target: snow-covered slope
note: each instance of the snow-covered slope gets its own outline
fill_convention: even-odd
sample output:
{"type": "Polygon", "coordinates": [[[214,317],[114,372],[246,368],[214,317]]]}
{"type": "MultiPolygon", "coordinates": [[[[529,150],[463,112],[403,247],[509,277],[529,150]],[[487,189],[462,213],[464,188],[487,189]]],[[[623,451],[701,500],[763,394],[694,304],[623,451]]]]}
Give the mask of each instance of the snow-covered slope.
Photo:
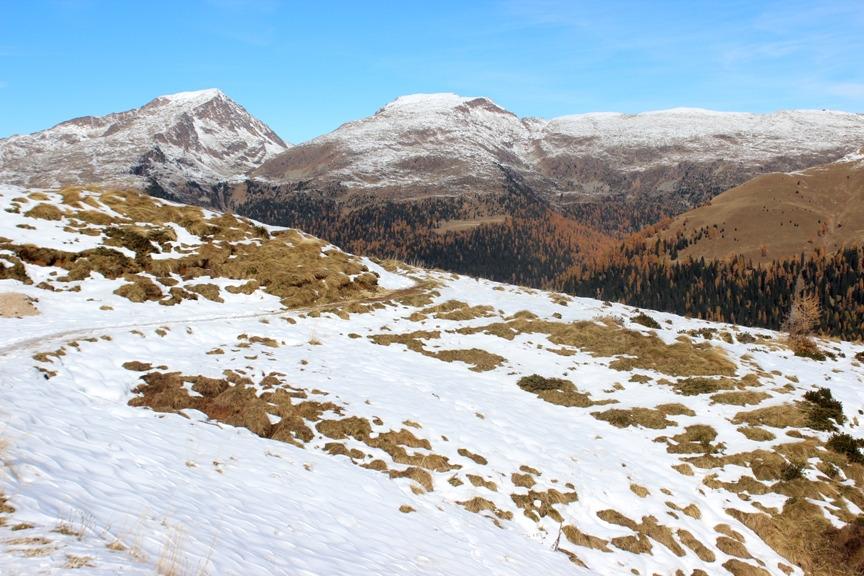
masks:
{"type": "Polygon", "coordinates": [[[99,117],[88,116],[67,121],[44,131],[0,140],[0,181],[33,186],[55,186],[73,184],[112,184],[142,186],[152,177],[169,193],[185,192],[192,182],[205,189],[209,184],[240,178],[269,158],[287,149],[286,144],[270,129],[217,89],[209,89],[158,97],[140,108],[99,117]]]}
{"type": "Polygon", "coordinates": [[[857,435],[864,394],[864,347],[843,342],[819,342],[833,357],[821,362],[793,356],[778,334],[639,311],[628,307],[355,258],[309,236],[126,193],[66,190],[62,194],[3,186],[0,191],[0,468],[0,574],[54,574],[76,566],[86,574],[439,574],[663,574],[726,575],[844,574],[857,551],[838,544],[864,508],[864,467],[826,445],[834,429],[857,435]],[[804,393],[825,386],[843,407],[804,400],[804,393]]]}
{"type": "Polygon", "coordinates": [[[335,181],[349,191],[375,191],[381,194],[408,197],[503,190],[506,179],[500,166],[516,171],[539,191],[550,194],[663,193],[683,183],[693,189],[702,171],[710,173],[721,188],[767,170],[800,168],[836,159],[864,142],[864,115],[841,112],[800,110],[763,114],[728,113],[697,109],[676,109],[638,114],[596,113],[561,117],[550,120],[517,117],[486,98],[470,98],[449,94],[417,94],[398,98],[370,117],[346,124],[330,133],[296,147],[265,163],[255,175],[274,182],[314,181],[324,188],[335,181]],[[736,175],[714,174],[725,171],[741,172],[736,175]]]}

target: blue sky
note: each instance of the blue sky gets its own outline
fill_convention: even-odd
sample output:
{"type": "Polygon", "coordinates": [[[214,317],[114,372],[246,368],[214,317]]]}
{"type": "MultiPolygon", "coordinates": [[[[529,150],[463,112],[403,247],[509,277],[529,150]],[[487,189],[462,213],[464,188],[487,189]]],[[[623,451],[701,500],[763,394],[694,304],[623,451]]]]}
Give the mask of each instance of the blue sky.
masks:
{"type": "Polygon", "coordinates": [[[518,0],[298,2],[273,0],[148,0],[0,0],[0,136],[36,131],[75,116],[106,113],[139,106],[159,94],[217,86],[293,143],[327,132],[346,121],[370,114],[401,93],[449,91],[471,96],[487,96],[521,116],[551,116],[592,111],[638,111],[683,106],[758,112],[789,108],[830,108],[864,112],[864,0],[704,1],[614,1],[518,0]]]}

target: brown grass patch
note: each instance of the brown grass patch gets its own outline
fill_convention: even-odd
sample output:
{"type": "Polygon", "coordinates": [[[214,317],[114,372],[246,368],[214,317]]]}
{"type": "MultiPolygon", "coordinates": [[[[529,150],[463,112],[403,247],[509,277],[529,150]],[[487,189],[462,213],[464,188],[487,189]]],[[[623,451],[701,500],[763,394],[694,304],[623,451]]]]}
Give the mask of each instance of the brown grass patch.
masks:
{"type": "Polygon", "coordinates": [[[662,429],[677,424],[666,417],[670,415],[680,415],[695,416],[695,412],[680,404],[664,404],[652,409],[639,407],[628,409],[611,409],[601,412],[591,412],[593,417],[605,421],[618,428],[624,428],[632,426],[640,426],[652,429],[662,429]]]}
{"type": "Polygon", "coordinates": [[[633,483],[631,483],[629,487],[632,492],[641,498],[645,498],[651,493],[648,489],[640,485],[633,483]]]}
{"type": "Polygon", "coordinates": [[[570,525],[563,525],[562,532],[569,542],[575,545],[605,552],[610,552],[608,547],[609,541],[604,539],[583,533],[577,527],[570,525]]]}
{"type": "Polygon", "coordinates": [[[511,474],[511,481],[515,486],[520,487],[531,489],[537,483],[532,476],[528,474],[520,474],[515,472],[511,474]]]}
{"type": "Polygon", "coordinates": [[[587,407],[604,404],[615,403],[614,399],[597,402],[592,401],[588,394],[579,392],[573,383],[569,380],[557,378],[545,378],[536,374],[523,377],[516,384],[523,390],[533,393],[545,401],[554,404],[569,407],[587,407]]]}
{"type": "Polygon", "coordinates": [[[757,426],[743,426],[736,429],[742,434],[750,440],[759,441],[769,441],[773,440],[777,437],[769,431],[757,426]]]}
{"type": "Polygon", "coordinates": [[[521,508],[525,516],[537,522],[542,518],[547,516],[559,523],[563,522],[563,518],[559,512],[555,509],[556,505],[567,504],[578,501],[578,496],[576,492],[563,492],[553,489],[543,491],[530,490],[525,494],[511,494],[511,498],[517,507],[521,508]]]}
{"type": "Polygon", "coordinates": [[[487,459],[480,455],[472,452],[464,448],[460,448],[456,451],[459,455],[469,459],[480,465],[487,465],[488,463],[487,459]]]}
{"type": "Polygon", "coordinates": [[[481,497],[475,497],[470,500],[460,502],[456,502],[467,510],[474,513],[480,513],[486,511],[491,512],[496,517],[501,520],[512,520],[513,515],[512,512],[499,509],[494,503],[481,497]]]}
{"type": "Polygon", "coordinates": [[[476,487],[481,487],[494,492],[498,492],[498,488],[496,483],[490,480],[487,480],[480,476],[471,474],[467,474],[466,476],[471,484],[476,487]]]}
{"type": "Polygon", "coordinates": [[[486,333],[510,340],[523,333],[545,333],[551,342],[563,346],[571,346],[585,351],[597,357],[607,357],[620,356],[609,365],[614,369],[629,370],[636,368],[654,370],[675,376],[687,376],[734,375],[737,366],[721,350],[704,343],[696,344],[686,337],[671,344],[667,344],[654,334],[647,335],[623,328],[618,322],[606,318],[599,322],[584,321],[571,323],[562,323],[519,317],[508,321],[477,327],[468,327],[457,330],[462,334],[486,333]]]}
{"type": "Polygon", "coordinates": [[[851,576],[857,573],[853,566],[839,560],[848,557],[848,551],[842,549],[842,542],[835,539],[837,533],[825,518],[820,507],[807,501],[803,498],[790,498],[785,503],[782,510],[777,514],[757,513],[751,514],[732,509],[726,511],[756,533],[759,537],[780,554],[799,566],[810,576],[851,576]]]}
{"type": "Polygon", "coordinates": [[[671,437],[669,440],[675,443],[667,445],[667,452],[677,454],[690,454],[694,453],[705,454],[713,454],[718,452],[725,446],[721,443],[717,444],[712,444],[718,434],[712,426],[697,424],[686,427],[684,432],[671,437]]]}
{"type": "Polygon", "coordinates": [[[714,404],[737,405],[737,406],[756,405],[771,397],[768,393],[757,391],[731,391],[713,395],[710,399],[714,404]]]}
{"type": "Polygon", "coordinates": [[[409,319],[413,321],[421,321],[430,316],[439,319],[444,320],[465,321],[481,317],[488,317],[494,315],[495,310],[492,306],[486,305],[471,306],[464,302],[453,300],[449,300],[441,304],[425,308],[413,313],[409,319]]]}
{"type": "Polygon", "coordinates": [[[677,529],[677,535],[682,544],[691,550],[704,562],[712,563],[717,559],[713,551],[703,545],[701,541],[688,531],[684,529],[677,529]]]}
{"type": "Polygon", "coordinates": [[[731,559],[721,565],[734,576],[770,576],[770,572],[758,566],[735,559],[731,559]]]}
{"type": "Polygon", "coordinates": [[[88,567],[95,567],[94,559],[89,556],[80,556],[71,554],[67,554],[65,559],[64,568],[71,569],[78,569],[88,567]]]}
{"type": "Polygon", "coordinates": [[[410,333],[394,334],[380,334],[369,336],[370,340],[376,344],[388,346],[392,344],[401,344],[413,351],[435,359],[447,362],[459,361],[471,365],[470,370],[480,372],[495,369],[504,362],[505,358],[477,348],[452,350],[434,351],[427,350],[424,346],[423,340],[436,339],[440,337],[440,331],[415,331],[410,333]]]}
{"type": "Polygon", "coordinates": [[[56,206],[52,204],[39,203],[24,214],[25,216],[33,218],[55,221],[61,220],[64,216],[63,212],[56,206]]]}
{"type": "Polygon", "coordinates": [[[151,370],[152,366],[151,364],[138,361],[128,361],[122,364],[122,366],[124,369],[132,371],[145,372],[151,370]]]}
{"type": "Polygon", "coordinates": [[[807,425],[807,415],[798,404],[783,404],[783,405],[767,407],[746,412],[740,412],[735,415],[731,422],[734,424],[746,424],[750,426],[766,426],[776,428],[784,428],[789,427],[802,428],[807,425]]]}
{"type": "MultiPolygon", "coordinates": [[[[107,219],[96,216],[97,212],[85,210],[69,213],[79,221],[105,227],[101,230],[109,237],[104,247],[75,253],[3,243],[2,247],[12,250],[23,261],[38,265],[55,265],[70,271],[64,281],[86,278],[92,270],[111,278],[146,272],[164,279],[175,273],[185,280],[206,276],[245,281],[243,292],[258,286],[281,299],[283,304],[289,307],[317,305],[373,295],[379,291],[377,276],[370,272],[359,259],[332,248],[324,253],[326,243],[290,229],[271,235],[263,228],[243,219],[227,214],[206,218],[199,208],[165,205],[144,195],[126,191],[100,192],[99,199],[122,216],[107,219]],[[152,252],[171,250],[169,242],[176,240],[176,235],[167,223],[180,225],[203,242],[200,246],[179,251],[176,258],[151,259],[152,252]],[[106,246],[123,246],[137,253],[133,260],[106,246]]],[[[215,286],[192,285],[191,290],[173,287],[167,304],[197,295],[217,301],[221,299],[215,286]]],[[[59,210],[51,205],[38,205],[30,212],[37,217],[56,218],[59,210]]],[[[138,291],[130,287],[125,289],[134,295],[138,291]]]]}

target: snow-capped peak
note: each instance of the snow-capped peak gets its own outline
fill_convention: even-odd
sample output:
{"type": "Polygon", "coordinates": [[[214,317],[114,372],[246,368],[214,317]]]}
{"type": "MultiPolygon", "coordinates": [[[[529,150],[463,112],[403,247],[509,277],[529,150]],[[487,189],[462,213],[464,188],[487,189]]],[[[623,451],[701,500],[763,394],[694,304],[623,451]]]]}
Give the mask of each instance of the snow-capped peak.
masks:
{"type": "Polygon", "coordinates": [[[167,191],[177,195],[190,182],[206,187],[218,182],[240,178],[269,158],[286,150],[288,146],[269,128],[218,89],[210,89],[176,93],[158,97],[139,108],[99,117],[89,116],[74,119],[37,133],[0,140],[0,179],[6,182],[50,187],[94,182],[139,186],[155,179],[167,191]]]}
{"type": "Polygon", "coordinates": [[[488,98],[484,97],[467,97],[448,92],[442,93],[420,93],[400,96],[383,107],[375,115],[392,113],[416,115],[435,113],[451,113],[456,110],[467,111],[480,108],[489,111],[507,114],[511,113],[488,98]]]}

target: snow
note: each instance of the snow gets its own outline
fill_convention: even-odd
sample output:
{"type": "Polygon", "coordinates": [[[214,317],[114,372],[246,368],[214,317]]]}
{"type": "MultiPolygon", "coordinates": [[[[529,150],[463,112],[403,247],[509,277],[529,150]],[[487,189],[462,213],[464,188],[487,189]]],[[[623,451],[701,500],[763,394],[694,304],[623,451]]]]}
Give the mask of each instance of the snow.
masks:
{"type": "Polygon", "coordinates": [[[94,182],[139,186],[146,185],[146,179],[131,173],[143,155],[158,147],[168,160],[155,168],[165,172],[162,176],[182,184],[188,180],[207,182],[234,180],[246,174],[266,160],[286,150],[287,146],[266,126],[218,90],[208,89],[194,92],[183,92],[159,97],[140,108],[99,117],[85,117],[64,122],[44,131],[0,139],[0,181],[36,186],[54,187],[66,184],[87,184],[94,182]]]}
{"type": "MultiPolygon", "coordinates": [[[[326,166],[325,177],[356,189],[385,188],[425,184],[452,191],[477,191],[480,187],[493,185],[501,179],[499,164],[513,167],[538,178],[548,177],[549,166],[582,159],[611,161],[614,171],[639,171],[686,162],[736,162],[746,166],[799,157],[827,155],[858,145],[864,136],[864,115],[836,111],[792,110],[763,114],[724,112],[693,108],[677,108],[633,114],[605,112],[570,115],[550,119],[520,118],[485,98],[471,98],[448,93],[402,95],[369,117],[344,124],[337,129],[301,145],[294,153],[317,156],[316,148],[334,160],[326,166]]],[[[274,161],[272,174],[267,163],[255,175],[280,181],[279,163],[274,161]]]]}
{"type": "MultiPolygon", "coordinates": [[[[684,460],[657,437],[676,435],[692,424],[711,424],[730,454],[793,442],[780,430],[769,443],[747,440],[730,421],[743,407],[712,403],[708,395],[681,396],[659,381],[668,376],[651,370],[619,371],[609,367],[611,359],[579,350],[563,357],[543,334],[523,333],[510,340],[485,333],[463,334],[456,329],[486,325],[527,309],[544,320],[563,322],[616,318],[633,330],[650,331],[629,321],[638,310],[621,305],[561,296],[455,275],[405,268],[392,272],[365,258],[385,290],[403,290],[419,283],[434,283],[433,305],[453,300],[494,307],[493,317],[464,320],[410,319],[419,307],[392,303],[343,319],[335,314],[283,309],[276,298],[260,291],[247,295],[222,292],[225,302],[185,301],[175,306],[131,302],[112,293],[122,282],[94,276],[77,283],[80,292],[50,292],[12,280],[0,280],[0,292],[15,291],[38,299],[39,317],[0,319],[0,438],[7,443],[0,470],[0,489],[16,510],[7,526],[0,526],[0,574],[58,574],[69,554],[91,558],[86,574],[166,574],[165,560],[175,556],[179,574],[436,574],[561,574],[688,573],[697,568],[716,574],[729,556],[714,548],[714,526],[723,522],[744,535],[747,549],[774,576],[787,561],[726,510],[758,511],[753,502],[779,507],[786,498],[771,492],[746,501],[732,491],[707,488],[703,481],[710,474],[731,482],[751,472],[738,464],[681,475],[670,468],[684,460]],[[200,412],[160,413],[128,405],[142,374],[122,367],[132,359],[186,374],[222,378],[225,370],[242,370],[255,382],[277,370],[292,387],[321,391],[348,416],[382,421],[375,433],[418,425],[410,430],[461,469],[433,474],[434,491],[415,493],[413,482],[360,467],[346,457],[326,454],[321,434],[300,448],[211,420],[200,412]],[[540,470],[534,490],[576,491],[578,501],[555,506],[566,524],[599,538],[627,536],[632,530],[602,520],[596,513],[613,508],[637,522],[649,514],[674,531],[686,529],[718,555],[715,563],[705,563],[689,550],[681,558],[654,540],[652,555],[577,547],[562,538],[559,546],[576,554],[588,568],[579,567],[554,550],[560,524],[548,516],[535,523],[515,506],[510,494],[528,494],[510,479],[523,465],[540,470]],[[376,345],[369,336],[435,330],[441,335],[423,341],[429,351],[478,348],[505,357],[503,365],[485,372],[417,353],[402,344],[376,345]],[[584,409],[550,404],[516,386],[519,376],[533,373],[570,379],[594,400],[618,400],[617,404],[584,409]],[[669,402],[685,403],[696,415],[672,417],[676,424],[668,429],[616,428],[590,414],[607,408],[650,407],[669,402]],[[459,503],[480,495],[514,516],[497,525],[486,515],[467,512],[459,503]],[[23,554],[35,546],[9,543],[22,536],[48,538],[44,557],[23,554]],[[279,347],[237,347],[242,334],[274,339],[279,347]],[[496,491],[447,479],[471,474],[496,483],[496,491]],[[670,512],[669,501],[680,508],[697,504],[701,518],[670,512]],[[46,364],[31,355],[62,348],[65,354],[46,364]],[[487,459],[485,466],[459,454],[462,447],[487,459]],[[650,383],[631,382],[633,372],[652,377],[650,383]],[[34,528],[13,532],[12,523],[31,523],[34,528]],[[631,490],[633,483],[650,492],[644,499],[631,490]],[[65,522],[77,535],[55,532],[65,522]],[[58,373],[46,381],[39,367],[58,373]],[[116,541],[125,549],[108,549],[116,541]]],[[[787,349],[710,340],[736,362],[740,378],[758,363],[762,388],[773,394],[762,406],[791,402],[815,385],[829,386],[851,420],[864,405],[864,367],[852,359],[863,347],[846,342],[821,342],[843,355],[825,362],[793,357],[787,349]]],[[[16,226],[24,216],[0,211],[0,234],[16,241],[60,242],[64,221],[41,221],[39,238],[16,226]]],[[[673,342],[682,331],[706,327],[734,331],[731,326],[649,312],[663,327],[655,332],[664,342],[673,342]]],[[[398,468],[384,451],[351,438],[344,443],[398,468]]],[[[4,203],[26,191],[3,185],[0,196],[4,203]]],[[[829,521],[837,523],[835,504],[818,501],[829,521]]],[[[47,277],[52,270],[26,265],[33,279],[47,277]]],[[[774,340],[778,336],[766,330],[745,330],[774,340]]],[[[203,278],[223,286],[239,281],[203,278]]],[[[807,430],[808,435],[824,440],[829,434],[807,430]]],[[[854,420],[843,429],[857,434],[854,420]]]]}

